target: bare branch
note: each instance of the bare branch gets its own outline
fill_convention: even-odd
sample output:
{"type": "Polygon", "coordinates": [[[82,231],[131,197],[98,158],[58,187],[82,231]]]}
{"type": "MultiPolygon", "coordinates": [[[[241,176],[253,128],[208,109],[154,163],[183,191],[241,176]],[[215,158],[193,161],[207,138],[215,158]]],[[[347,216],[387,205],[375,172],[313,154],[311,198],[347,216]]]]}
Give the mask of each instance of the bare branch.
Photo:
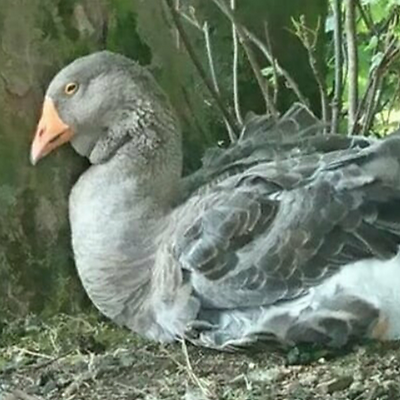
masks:
{"type": "Polygon", "coordinates": [[[7,398],[10,399],[29,400],[39,400],[39,398],[35,396],[33,396],[21,390],[17,389],[15,389],[12,393],[12,395],[10,396],[5,396],[4,399],[6,400],[7,398]]]}
{"type": "Polygon", "coordinates": [[[166,3],[171,13],[172,18],[177,29],[188,54],[199,74],[204,83],[208,89],[212,97],[216,103],[224,118],[227,122],[234,133],[238,137],[239,133],[239,129],[236,125],[234,120],[230,113],[224,105],[221,98],[208,77],[195,51],[192,46],[184,28],[181,22],[179,14],[175,8],[172,0],[165,0],[166,3]]]}
{"type": "Polygon", "coordinates": [[[398,58],[400,54],[400,49],[396,39],[388,48],[384,55],[380,64],[376,69],[372,83],[370,98],[367,109],[365,113],[364,123],[363,125],[362,134],[365,135],[371,128],[374,116],[377,110],[382,92],[383,78],[384,74],[394,60],[398,58]]]}
{"type": "Polygon", "coordinates": [[[202,29],[199,22],[192,16],[190,16],[183,12],[178,9],[175,10],[178,12],[182,19],[183,19],[191,25],[197,29],[201,31],[202,29]]]}
{"type": "Polygon", "coordinates": [[[272,54],[265,44],[254,34],[242,25],[236,20],[235,25],[237,28],[239,25],[243,35],[247,36],[250,41],[262,52],[268,61],[271,65],[275,64],[277,72],[286,79],[289,88],[291,88],[298,98],[299,101],[308,107],[308,101],[302,93],[299,88],[296,82],[291,76],[279,63],[277,59],[272,56],[272,54]]]}
{"type": "MultiPolygon", "coordinates": [[[[209,34],[208,24],[206,21],[203,26],[203,30],[205,39],[206,49],[212,81],[215,89],[217,93],[220,93],[219,88],[218,82],[216,76],[213,57],[212,53],[211,42],[209,34]]],[[[231,143],[237,142],[237,138],[235,134],[228,123],[224,117],[224,122],[227,128],[229,136],[231,143]]],[[[242,125],[241,122],[240,125],[242,125]]]]}
{"type": "Polygon", "coordinates": [[[355,116],[355,120],[356,122],[353,126],[352,130],[349,135],[355,135],[359,133],[361,127],[360,123],[361,117],[362,114],[368,99],[371,88],[373,84],[373,79],[370,77],[368,80],[367,86],[363,95],[358,105],[357,112],[355,116]]]}
{"type": "Polygon", "coordinates": [[[296,82],[286,70],[279,64],[278,60],[273,57],[271,53],[263,42],[255,35],[251,32],[245,28],[244,29],[245,33],[249,38],[259,49],[264,55],[269,62],[269,63],[273,64],[275,59],[275,65],[278,73],[283,76],[286,80],[289,87],[291,88],[298,98],[300,102],[307,106],[309,105],[307,100],[300,90],[296,82]]]}
{"type": "Polygon", "coordinates": [[[364,114],[363,122],[362,126],[361,135],[365,136],[371,127],[376,108],[377,105],[376,100],[376,94],[378,90],[378,87],[382,84],[382,80],[381,76],[377,73],[371,83],[370,89],[367,93],[366,110],[364,114]]]}
{"type": "Polygon", "coordinates": [[[395,6],[393,5],[385,21],[380,29],[380,33],[390,31],[390,26],[394,27],[394,26],[398,25],[399,13],[400,8],[399,6],[395,6]]]}
{"type": "Polygon", "coordinates": [[[348,102],[349,106],[348,115],[348,132],[349,134],[353,132],[353,128],[356,122],[356,118],[358,101],[358,64],[357,45],[356,22],[356,17],[355,0],[346,0],[345,33],[346,31],[348,62],[348,82],[349,87],[348,94],[348,102]]]}
{"type": "Polygon", "coordinates": [[[209,67],[214,88],[219,94],[219,89],[218,82],[216,76],[213,58],[211,44],[209,33],[209,29],[208,24],[206,21],[203,25],[203,31],[205,39],[206,51],[209,64],[209,67]]]}
{"type": "Polygon", "coordinates": [[[385,125],[389,125],[391,115],[395,107],[395,105],[398,101],[400,94],[400,77],[398,73],[396,75],[397,81],[396,88],[392,97],[389,102],[389,105],[388,109],[387,118],[385,122],[385,125]]]}
{"type": "Polygon", "coordinates": [[[365,25],[372,34],[379,37],[379,33],[370,15],[365,10],[360,0],[356,0],[356,6],[365,25]]]}
{"type": "Polygon", "coordinates": [[[342,45],[342,0],[333,0],[334,29],[334,43],[335,65],[335,80],[334,95],[331,106],[332,108],[331,133],[336,133],[338,132],[340,117],[342,106],[343,78],[343,68],[342,45]]]}
{"type": "MultiPolygon", "coordinates": [[[[236,116],[238,121],[241,126],[243,125],[243,119],[241,114],[239,97],[238,82],[238,57],[239,53],[238,40],[235,24],[232,22],[232,29],[233,51],[233,73],[232,77],[233,79],[233,86],[234,108],[236,116]]],[[[235,0],[231,0],[231,8],[234,12],[235,8],[235,0]]]]}
{"type": "MultiPolygon", "coordinates": [[[[176,26],[175,28],[175,32],[176,48],[179,49],[181,48],[180,40],[180,36],[179,29],[178,30],[176,26]]],[[[175,10],[179,10],[180,8],[180,0],[175,0],[174,8],[175,10]]]]}
{"type": "Polygon", "coordinates": [[[266,42],[266,45],[268,52],[270,55],[271,60],[268,60],[270,63],[272,67],[274,82],[275,83],[274,88],[274,93],[273,97],[275,105],[277,103],[279,87],[278,78],[277,61],[275,57],[273,55],[272,46],[269,32],[268,23],[267,21],[264,21],[264,30],[266,42]]]}
{"type": "MultiPolygon", "coordinates": [[[[365,135],[371,128],[375,113],[379,104],[384,75],[391,65],[400,55],[400,46],[397,38],[387,35],[386,46],[379,63],[375,67],[371,69],[369,76],[367,88],[360,103],[359,103],[356,115],[356,121],[362,121],[362,124],[361,134],[365,135]]],[[[356,134],[361,127],[360,123],[356,123],[353,127],[351,134],[356,134]]]]}
{"type": "MultiPolygon", "coordinates": [[[[320,27],[320,20],[315,30],[315,32],[307,27],[304,15],[302,15],[299,22],[292,20],[295,27],[295,33],[298,37],[307,51],[309,62],[311,68],[319,89],[320,94],[322,115],[322,119],[324,126],[327,126],[329,108],[328,107],[328,99],[325,80],[321,72],[318,67],[318,63],[315,55],[315,51],[318,38],[318,34],[320,27]]],[[[324,128],[324,133],[326,133],[326,128],[324,128]]]]}
{"type": "Polygon", "coordinates": [[[238,23],[234,14],[230,8],[226,5],[224,0],[212,0],[220,9],[230,20],[232,24],[234,24],[242,46],[245,52],[264,98],[266,106],[266,110],[276,119],[278,117],[278,113],[273,102],[273,100],[270,95],[268,82],[264,78],[261,73],[261,69],[259,65],[255,55],[252,49],[249,45],[249,41],[247,36],[241,24],[238,23]]]}

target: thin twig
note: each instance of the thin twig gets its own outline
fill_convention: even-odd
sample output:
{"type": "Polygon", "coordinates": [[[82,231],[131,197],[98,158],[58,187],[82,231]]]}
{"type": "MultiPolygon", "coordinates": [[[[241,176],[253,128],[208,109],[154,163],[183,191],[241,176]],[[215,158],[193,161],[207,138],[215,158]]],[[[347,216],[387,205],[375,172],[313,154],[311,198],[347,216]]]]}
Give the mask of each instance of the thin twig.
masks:
{"type": "MultiPolygon", "coordinates": [[[[213,57],[210,37],[209,32],[208,24],[206,21],[203,26],[203,31],[205,39],[207,57],[208,59],[209,67],[214,88],[218,94],[220,93],[219,88],[218,82],[216,76],[213,57]]],[[[235,134],[232,130],[229,124],[225,118],[223,118],[225,124],[228,132],[231,143],[237,142],[237,138],[235,134]]],[[[240,125],[241,127],[241,122],[240,125]]]]}
{"type": "Polygon", "coordinates": [[[245,28],[244,29],[245,33],[249,38],[258,48],[264,55],[271,64],[272,64],[275,59],[275,63],[278,73],[283,76],[286,80],[288,87],[291,88],[301,103],[307,106],[310,105],[306,98],[302,93],[299,88],[296,82],[286,70],[279,64],[278,59],[274,58],[264,43],[254,34],[245,28]]]}
{"type": "Polygon", "coordinates": [[[333,0],[334,29],[334,41],[335,63],[335,79],[334,96],[332,102],[332,112],[331,129],[331,133],[336,133],[338,132],[342,103],[343,81],[343,76],[342,47],[342,11],[341,13],[342,1],[340,0],[333,0]]]}
{"type": "Polygon", "coordinates": [[[208,60],[211,77],[212,82],[215,90],[219,95],[219,89],[218,82],[216,76],[213,58],[211,43],[209,33],[209,27],[207,22],[206,21],[203,25],[203,30],[205,41],[207,57],[208,60]]]}
{"type": "Polygon", "coordinates": [[[395,90],[393,95],[389,102],[389,104],[387,116],[385,123],[385,125],[389,125],[392,112],[393,112],[396,103],[397,103],[400,93],[400,77],[397,73],[397,81],[396,90],[395,90]]]}
{"type": "Polygon", "coordinates": [[[182,348],[182,352],[185,358],[185,365],[180,362],[174,355],[169,352],[164,348],[161,348],[161,351],[176,364],[178,368],[186,372],[193,383],[199,388],[203,395],[207,398],[211,397],[210,391],[204,384],[200,378],[194,373],[193,368],[191,364],[185,339],[181,339],[182,348]]]}
{"type": "MultiPolygon", "coordinates": [[[[180,49],[181,45],[180,44],[180,39],[179,28],[178,30],[176,26],[175,32],[176,48],[179,49],[180,49]]],[[[180,8],[180,0],[173,0],[175,1],[174,8],[175,10],[179,10],[180,8]]]]}
{"type": "Polygon", "coordinates": [[[359,121],[361,120],[361,116],[367,102],[368,97],[369,99],[369,95],[373,82],[374,81],[370,78],[368,81],[367,86],[361,99],[359,102],[357,111],[355,117],[355,121],[357,121],[353,126],[352,130],[349,135],[354,135],[358,134],[361,126],[360,127],[359,121]]]}
{"type": "Polygon", "coordinates": [[[181,17],[183,19],[191,25],[197,29],[201,31],[202,29],[198,21],[193,18],[185,13],[177,9],[177,11],[181,17]]]}
{"type": "Polygon", "coordinates": [[[397,39],[389,34],[386,39],[386,47],[381,58],[379,63],[375,67],[370,70],[367,87],[357,109],[356,117],[356,121],[362,120],[362,128],[358,122],[353,127],[351,134],[357,134],[361,127],[361,134],[365,135],[370,129],[378,106],[381,93],[381,89],[383,82],[383,76],[395,59],[396,60],[400,54],[400,47],[397,39]]]}
{"type": "Polygon", "coordinates": [[[399,13],[399,9],[400,9],[398,5],[397,6],[393,5],[385,21],[380,28],[378,35],[381,33],[390,31],[390,26],[395,27],[398,23],[399,13]]]}
{"type": "Polygon", "coordinates": [[[75,350],[69,350],[69,351],[59,356],[48,359],[45,361],[35,364],[26,366],[25,369],[29,369],[36,370],[41,369],[47,367],[52,364],[65,358],[71,354],[75,350]]]}
{"type": "Polygon", "coordinates": [[[328,99],[325,80],[318,67],[318,63],[315,54],[315,50],[317,43],[318,38],[318,34],[320,27],[320,19],[315,30],[315,32],[307,27],[304,14],[302,15],[299,22],[293,21],[296,30],[295,32],[298,37],[307,51],[310,66],[318,86],[320,94],[323,128],[325,134],[327,130],[328,112],[328,99]]]}
{"type": "Polygon", "coordinates": [[[394,39],[387,49],[380,63],[377,67],[374,74],[374,78],[372,80],[372,85],[370,91],[370,100],[368,103],[367,109],[365,113],[364,122],[362,132],[363,136],[369,131],[372,125],[373,119],[378,107],[380,100],[382,92],[383,78],[385,71],[387,70],[394,60],[398,58],[400,54],[400,49],[396,39],[394,39]]]}
{"type": "Polygon", "coordinates": [[[365,25],[370,32],[374,35],[378,37],[379,33],[371,17],[365,10],[360,0],[355,0],[356,4],[356,6],[365,25]]]}
{"type": "MultiPolygon", "coordinates": [[[[238,70],[239,52],[238,39],[236,31],[235,23],[232,23],[232,29],[233,51],[233,77],[232,75],[233,83],[233,90],[234,108],[237,120],[242,127],[243,125],[243,119],[241,114],[239,97],[238,82],[238,70]]],[[[231,0],[231,9],[235,11],[235,0],[231,0]]]]}
{"type": "Polygon", "coordinates": [[[369,391],[368,396],[362,396],[367,400],[371,400],[376,399],[379,389],[379,385],[378,383],[374,383],[374,384],[370,390],[369,391]]]}
{"type": "Polygon", "coordinates": [[[250,64],[258,84],[263,95],[267,111],[271,114],[274,119],[277,119],[278,113],[269,92],[269,86],[267,80],[262,76],[261,69],[259,65],[256,57],[251,47],[247,36],[241,24],[238,23],[234,14],[230,8],[226,5],[224,0],[212,0],[219,8],[229,19],[231,23],[235,25],[237,33],[240,39],[243,48],[245,52],[250,64]]]}
{"type": "Polygon", "coordinates": [[[166,3],[171,13],[172,18],[177,29],[188,54],[199,74],[202,80],[206,86],[222,114],[222,115],[229,125],[231,129],[238,138],[239,134],[239,130],[233,118],[230,113],[224,105],[221,98],[215,89],[212,83],[208,77],[194,49],[193,48],[184,28],[181,22],[179,14],[175,8],[172,0],[165,0],[166,3]]]}
{"type": "Polygon", "coordinates": [[[376,94],[378,90],[379,84],[380,86],[382,80],[380,74],[376,73],[369,90],[366,105],[366,110],[364,114],[363,122],[362,126],[361,135],[365,136],[371,127],[376,108],[376,94]]]}
{"type": "Polygon", "coordinates": [[[187,372],[189,376],[192,380],[198,387],[202,393],[204,397],[208,398],[212,396],[211,395],[210,391],[204,384],[197,376],[193,370],[193,368],[191,364],[189,356],[185,339],[183,337],[182,342],[182,351],[185,357],[186,369],[187,372]]]}
{"type": "Polygon", "coordinates": [[[274,103],[277,104],[279,88],[278,78],[277,61],[273,54],[271,39],[270,37],[268,23],[267,21],[264,21],[264,30],[266,47],[271,57],[270,63],[271,63],[273,73],[274,85],[274,96],[273,94],[274,103]]]}
{"type": "Polygon", "coordinates": [[[14,349],[22,353],[36,357],[40,358],[44,358],[50,360],[54,359],[53,358],[53,357],[46,354],[44,354],[33,351],[15,346],[14,349]]]}
{"type": "Polygon", "coordinates": [[[22,390],[17,389],[12,392],[12,394],[15,399],[24,400],[36,400],[43,399],[35,396],[33,396],[22,391],[22,390]]]}
{"type": "Polygon", "coordinates": [[[356,17],[355,0],[346,0],[345,30],[347,41],[348,65],[348,102],[349,106],[348,115],[348,133],[353,132],[353,127],[357,121],[356,119],[358,100],[358,64],[357,45],[356,22],[356,17]]]}
{"type": "Polygon", "coordinates": [[[133,392],[134,398],[144,398],[148,397],[147,394],[146,390],[140,389],[137,387],[132,385],[128,385],[124,383],[116,381],[116,385],[131,392],[133,392]]]}
{"type": "Polygon", "coordinates": [[[397,12],[396,9],[392,9],[384,24],[386,28],[383,30],[380,26],[379,31],[375,24],[367,8],[362,6],[359,0],[355,0],[361,16],[373,35],[379,39],[375,51],[375,57],[380,56],[379,62],[371,65],[367,82],[367,86],[360,101],[358,103],[357,111],[355,115],[355,119],[350,134],[356,134],[360,133],[364,135],[370,130],[376,113],[381,102],[382,90],[384,80],[384,76],[391,64],[398,56],[400,51],[398,41],[391,35],[388,32],[392,31],[392,27],[398,24],[397,12]],[[383,44],[384,50],[380,52],[379,48],[383,44]],[[385,38],[384,43],[382,43],[381,37],[385,38]]]}

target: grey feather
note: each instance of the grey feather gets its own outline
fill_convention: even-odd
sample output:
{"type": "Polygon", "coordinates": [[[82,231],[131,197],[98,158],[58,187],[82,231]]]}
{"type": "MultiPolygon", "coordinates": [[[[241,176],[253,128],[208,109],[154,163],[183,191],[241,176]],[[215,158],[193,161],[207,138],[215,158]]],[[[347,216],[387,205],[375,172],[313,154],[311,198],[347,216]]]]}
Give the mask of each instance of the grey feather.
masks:
{"type": "Polygon", "coordinates": [[[303,105],[295,104],[277,123],[264,116],[253,116],[248,119],[238,142],[225,149],[212,149],[205,156],[202,168],[190,176],[181,178],[182,159],[179,127],[168,100],[151,76],[138,65],[123,57],[106,52],[82,58],[64,69],[51,83],[48,94],[56,103],[61,116],[76,132],[73,145],[95,165],[83,174],[71,193],[70,210],[74,253],[79,275],[94,304],[107,316],[150,338],[163,341],[185,336],[201,345],[224,349],[247,346],[258,340],[273,341],[286,344],[307,341],[342,344],[351,337],[364,335],[376,321],[379,312],[369,303],[346,293],[328,298],[317,296],[318,307],[311,309],[315,291],[343,268],[360,260],[391,259],[396,255],[400,239],[400,139],[395,135],[381,141],[338,135],[323,135],[320,122],[303,105]],[[59,94],[60,88],[69,79],[78,80],[95,99],[86,98],[84,93],[69,102],[59,94]],[[340,310],[345,317],[338,317],[331,309],[340,310]],[[362,317],[350,318],[359,310],[362,317]],[[99,89],[108,87],[107,94],[99,89]]]}

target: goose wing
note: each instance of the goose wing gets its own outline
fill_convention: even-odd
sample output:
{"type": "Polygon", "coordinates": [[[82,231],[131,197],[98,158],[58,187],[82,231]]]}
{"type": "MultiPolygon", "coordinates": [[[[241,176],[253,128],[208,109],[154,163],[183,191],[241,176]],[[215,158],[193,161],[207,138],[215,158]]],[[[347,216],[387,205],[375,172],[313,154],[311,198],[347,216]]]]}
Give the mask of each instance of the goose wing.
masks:
{"type": "MultiPolygon", "coordinates": [[[[249,307],[270,304],[300,296],[333,274],[343,265],[371,257],[385,259],[396,255],[400,238],[400,188],[399,171],[400,138],[394,136],[363,149],[358,144],[331,151],[304,152],[294,157],[255,163],[243,171],[224,177],[196,192],[182,206],[178,207],[171,220],[174,228],[168,235],[173,256],[183,270],[189,271],[192,285],[206,307],[225,308],[249,307]]],[[[330,141],[328,136],[325,141],[318,138],[322,146],[330,141]]]]}

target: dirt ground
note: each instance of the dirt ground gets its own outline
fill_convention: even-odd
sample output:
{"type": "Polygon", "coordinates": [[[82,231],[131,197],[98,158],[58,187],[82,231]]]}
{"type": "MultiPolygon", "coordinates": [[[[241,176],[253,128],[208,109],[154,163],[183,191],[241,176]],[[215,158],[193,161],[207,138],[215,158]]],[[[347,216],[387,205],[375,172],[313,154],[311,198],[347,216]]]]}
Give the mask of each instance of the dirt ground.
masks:
{"type": "Polygon", "coordinates": [[[45,322],[35,317],[2,325],[0,356],[0,400],[84,399],[89,400],[177,399],[194,400],[216,399],[231,400],[307,400],[311,399],[392,400],[400,399],[400,343],[367,343],[355,345],[339,353],[320,349],[296,348],[284,353],[261,350],[256,353],[221,353],[184,344],[159,345],[139,338],[135,335],[98,318],[85,316],[73,317],[61,315],[45,322]]]}

